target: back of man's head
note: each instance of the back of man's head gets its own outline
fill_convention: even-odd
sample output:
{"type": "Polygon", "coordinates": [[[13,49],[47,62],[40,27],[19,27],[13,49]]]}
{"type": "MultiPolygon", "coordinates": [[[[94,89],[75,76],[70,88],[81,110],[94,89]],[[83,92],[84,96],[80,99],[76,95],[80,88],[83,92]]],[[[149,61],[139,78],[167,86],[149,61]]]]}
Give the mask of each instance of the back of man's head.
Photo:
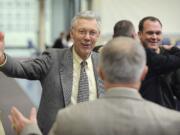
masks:
{"type": "Polygon", "coordinates": [[[141,44],[137,41],[131,38],[125,37],[117,37],[119,38],[115,38],[108,42],[103,48],[101,52],[100,66],[105,77],[106,81],[112,84],[123,83],[132,83],[139,82],[141,78],[146,62],[146,57],[144,49],[141,44]]]}
{"type": "Polygon", "coordinates": [[[114,26],[114,31],[113,38],[121,36],[129,37],[134,38],[135,30],[134,26],[132,22],[128,20],[120,20],[122,21],[118,21],[114,26]]]}

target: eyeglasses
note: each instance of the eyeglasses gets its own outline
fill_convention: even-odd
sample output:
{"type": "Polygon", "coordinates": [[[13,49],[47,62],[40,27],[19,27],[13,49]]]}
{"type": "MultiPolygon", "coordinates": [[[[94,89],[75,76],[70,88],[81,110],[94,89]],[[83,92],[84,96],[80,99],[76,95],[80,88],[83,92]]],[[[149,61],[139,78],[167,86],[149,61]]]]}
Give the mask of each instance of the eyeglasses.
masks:
{"type": "Polygon", "coordinates": [[[81,29],[77,30],[78,34],[83,35],[81,36],[86,36],[88,34],[90,36],[94,37],[98,35],[98,31],[92,30],[89,31],[84,29],[81,29]]]}

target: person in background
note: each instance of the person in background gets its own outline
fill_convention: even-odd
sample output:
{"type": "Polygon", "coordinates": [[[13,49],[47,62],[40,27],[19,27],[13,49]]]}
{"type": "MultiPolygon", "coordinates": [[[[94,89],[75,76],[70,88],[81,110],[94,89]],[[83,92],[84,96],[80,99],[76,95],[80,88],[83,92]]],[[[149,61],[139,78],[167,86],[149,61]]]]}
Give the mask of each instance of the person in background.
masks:
{"type": "Polygon", "coordinates": [[[134,39],[138,38],[137,37],[137,34],[136,34],[134,26],[132,22],[128,20],[122,20],[118,21],[114,26],[113,31],[113,38],[121,36],[130,37],[134,39]]]}
{"type": "MultiPolygon", "coordinates": [[[[146,55],[143,47],[138,41],[131,38],[125,37],[119,37],[113,39],[106,44],[103,48],[101,52],[100,62],[99,73],[101,77],[104,81],[104,86],[106,91],[104,96],[94,101],[81,103],[74,106],[69,107],[59,111],[56,120],[51,129],[49,135],[121,135],[172,135],[180,135],[180,128],[178,128],[180,124],[180,113],[166,108],[152,102],[143,99],[139,93],[139,89],[141,84],[141,81],[145,76],[147,72],[146,61],[146,55]]],[[[41,135],[40,131],[37,126],[36,121],[36,113],[35,109],[32,109],[29,119],[23,116],[23,114],[15,107],[13,107],[10,114],[10,119],[15,128],[16,133],[23,135],[41,135]]]]}
{"type": "MultiPolygon", "coordinates": [[[[134,26],[132,22],[128,20],[121,20],[119,21],[114,25],[113,30],[113,38],[121,36],[130,37],[135,39],[137,38],[137,34],[136,34],[134,26]]],[[[97,46],[92,50],[99,53],[103,47],[103,45],[98,45],[100,46],[97,46]]]]}
{"type": "Polygon", "coordinates": [[[70,48],[73,44],[73,39],[71,38],[70,31],[66,36],[66,38],[65,47],[70,48]]]}
{"type": "Polygon", "coordinates": [[[59,34],[59,36],[56,40],[53,46],[53,48],[64,48],[65,46],[63,42],[63,41],[65,34],[66,33],[62,32],[59,34]]]}
{"type": "Polygon", "coordinates": [[[177,91],[174,87],[174,82],[172,79],[172,75],[171,75],[176,69],[180,68],[180,50],[172,45],[165,45],[161,46],[162,38],[162,25],[161,21],[157,18],[152,16],[148,16],[139,21],[139,30],[138,34],[141,42],[145,48],[146,49],[147,57],[147,64],[149,68],[149,71],[147,76],[145,80],[143,81],[142,86],[140,92],[144,98],[159,104],[166,107],[177,110],[177,97],[179,97],[176,92],[180,91],[180,90],[177,91]]]}
{"type": "Polygon", "coordinates": [[[39,80],[41,84],[42,88],[42,94],[37,116],[38,124],[40,128],[44,135],[48,133],[55,119],[58,110],[81,102],[94,100],[100,97],[104,92],[103,81],[99,77],[97,72],[98,62],[98,54],[92,51],[99,37],[100,33],[100,18],[97,14],[92,11],[84,11],[77,14],[72,20],[70,33],[72,38],[74,42],[72,48],[60,49],[50,49],[46,51],[41,55],[35,59],[30,60],[21,62],[14,59],[5,53],[4,52],[4,37],[2,34],[0,37],[0,70],[8,76],[13,77],[23,78],[33,80],[39,80]],[[86,78],[86,82],[84,78],[82,82],[82,77],[86,78]],[[82,70],[82,76],[80,74],[82,70]],[[86,83],[86,85],[81,84],[86,83]]]}

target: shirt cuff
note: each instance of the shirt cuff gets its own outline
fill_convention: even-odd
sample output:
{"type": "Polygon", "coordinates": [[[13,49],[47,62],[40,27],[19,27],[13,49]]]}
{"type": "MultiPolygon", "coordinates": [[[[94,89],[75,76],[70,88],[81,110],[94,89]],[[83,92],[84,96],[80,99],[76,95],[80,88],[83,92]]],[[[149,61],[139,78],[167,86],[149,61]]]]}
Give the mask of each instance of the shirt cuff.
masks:
{"type": "Polygon", "coordinates": [[[37,124],[29,123],[31,124],[25,124],[25,125],[20,134],[21,135],[42,135],[42,134],[37,124]]]}
{"type": "Polygon", "coordinates": [[[7,56],[4,54],[5,59],[3,63],[1,65],[0,63],[0,68],[4,66],[6,64],[7,60],[7,56]]]}

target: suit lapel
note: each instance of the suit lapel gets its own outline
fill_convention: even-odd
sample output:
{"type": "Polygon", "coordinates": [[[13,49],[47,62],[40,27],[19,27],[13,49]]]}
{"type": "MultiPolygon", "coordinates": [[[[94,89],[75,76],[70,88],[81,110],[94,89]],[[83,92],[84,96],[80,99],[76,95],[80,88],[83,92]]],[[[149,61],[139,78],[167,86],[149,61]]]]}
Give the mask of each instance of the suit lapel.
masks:
{"type": "Polygon", "coordinates": [[[95,78],[97,89],[97,96],[98,98],[104,95],[104,86],[103,82],[100,78],[98,74],[99,59],[97,58],[99,58],[97,54],[93,53],[92,54],[92,59],[94,72],[95,78]]]}
{"type": "Polygon", "coordinates": [[[64,59],[61,64],[63,65],[60,65],[60,75],[61,83],[63,91],[65,106],[68,106],[69,105],[72,91],[72,87],[73,75],[73,62],[72,53],[71,49],[67,49],[69,50],[65,53],[64,59]]]}

